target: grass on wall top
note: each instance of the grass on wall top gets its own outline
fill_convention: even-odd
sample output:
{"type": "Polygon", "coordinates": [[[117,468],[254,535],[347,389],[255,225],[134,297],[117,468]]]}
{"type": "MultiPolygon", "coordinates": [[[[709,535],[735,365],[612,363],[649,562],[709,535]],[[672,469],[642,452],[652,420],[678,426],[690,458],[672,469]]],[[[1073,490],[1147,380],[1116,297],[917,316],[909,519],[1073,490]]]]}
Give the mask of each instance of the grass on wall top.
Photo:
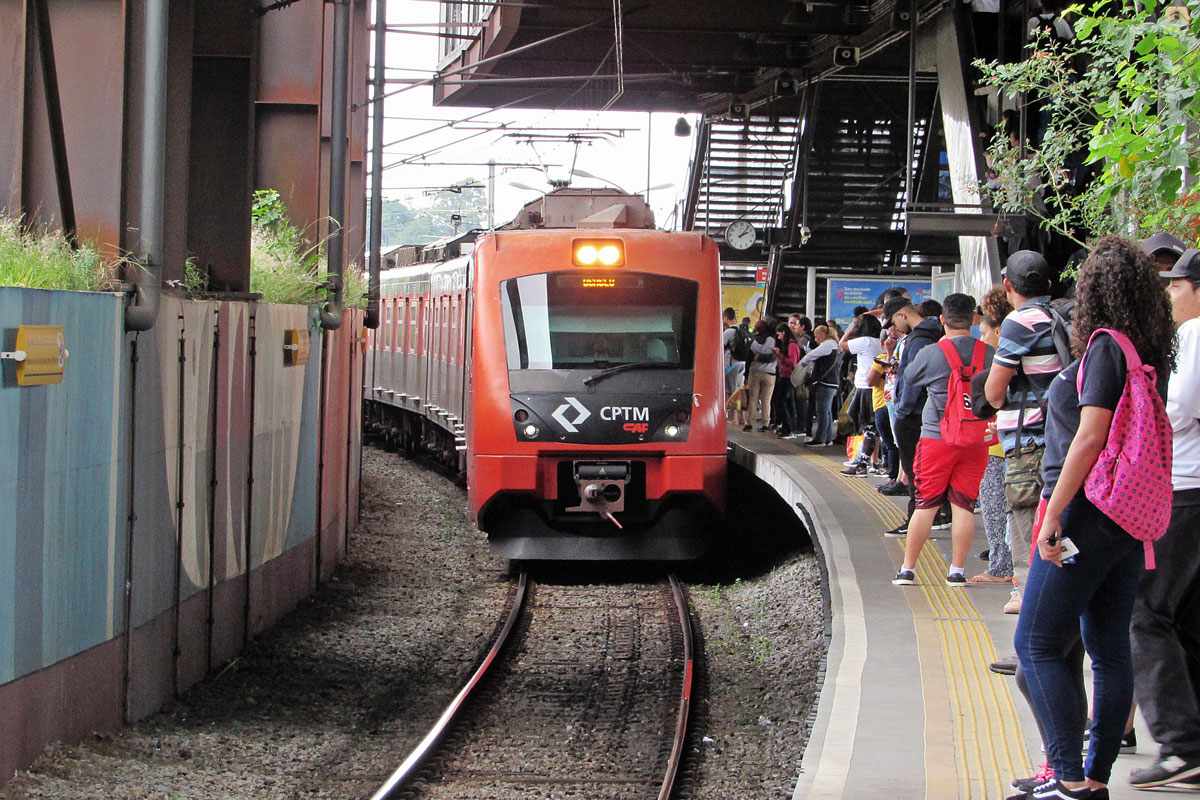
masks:
{"type": "MultiPolygon", "coordinates": [[[[106,261],[90,243],[82,242],[73,250],[61,231],[33,228],[12,217],[0,215],[0,286],[57,290],[110,291],[119,289],[119,276],[124,260],[106,261]]],[[[328,275],[324,242],[311,246],[285,216],[264,219],[256,215],[252,222],[250,291],[260,294],[263,302],[306,305],[326,301],[328,275]]],[[[366,307],[366,279],[356,264],[348,264],[343,272],[343,302],[346,307],[366,307]]],[[[201,295],[208,290],[207,273],[189,258],[184,266],[181,287],[188,295],[201,295]]],[[[268,189],[268,205],[272,202],[282,209],[277,193],[268,189]]],[[[260,201],[256,192],[256,209],[260,201]]]]}
{"type": "Polygon", "coordinates": [[[91,245],[82,242],[77,249],[72,249],[61,231],[33,229],[10,217],[0,215],[0,286],[61,290],[94,291],[109,291],[115,288],[119,263],[106,262],[91,245]]]}
{"type": "MultiPolygon", "coordinates": [[[[322,302],[326,299],[327,260],[324,240],[310,246],[301,231],[290,223],[284,203],[275,189],[256,190],[252,207],[251,267],[250,291],[261,295],[263,301],[272,303],[307,304],[322,302]]],[[[343,272],[343,304],[347,307],[365,307],[366,296],[364,276],[355,264],[347,264],[343,272]]]]}

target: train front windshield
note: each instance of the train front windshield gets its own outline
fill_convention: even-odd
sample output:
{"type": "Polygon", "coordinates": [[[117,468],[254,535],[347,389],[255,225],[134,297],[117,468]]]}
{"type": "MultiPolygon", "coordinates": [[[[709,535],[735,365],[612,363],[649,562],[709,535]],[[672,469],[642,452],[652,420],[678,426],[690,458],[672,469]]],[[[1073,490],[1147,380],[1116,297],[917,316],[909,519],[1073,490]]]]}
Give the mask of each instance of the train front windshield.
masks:
{"type": "Polygon", "coordinates": [[[689,370],[693,368],[698,284],[694,281],[645,273],[608,271],[600,273],[563,272],[535,274],[502,281],[500,289],[508,370],[594,370],[634,364],[648,364],[667,369],[689,370]]]}

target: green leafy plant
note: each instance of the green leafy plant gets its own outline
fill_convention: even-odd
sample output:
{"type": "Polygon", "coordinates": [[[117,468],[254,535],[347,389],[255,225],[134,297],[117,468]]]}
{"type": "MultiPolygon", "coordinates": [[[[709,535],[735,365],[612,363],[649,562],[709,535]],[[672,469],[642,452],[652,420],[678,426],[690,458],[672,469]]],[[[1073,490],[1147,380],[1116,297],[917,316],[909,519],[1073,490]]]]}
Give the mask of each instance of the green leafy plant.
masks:
{"type": "Polygon", "coordinates": [[[0,285],[31,288],[92,291],[104,291],[116,289],[118,261],[106,261],[90,243],[82,243],[74,250],[60,231],[32,229],[15,218],[0,216],[0,285]]]}
{"type": "Polygon", "coordinates": [[[252,223],[255,227],[274,230],[284,225],[289,225],[286,206],[277,190],[273,189],[258,189],[253,194],[251,213],[252,223]]]}
{"type": "Polygon", "coordinates": [[[188,257],[185,261],[183,271],[182,287],[188,295],[193,295],[201,293],[207,290],[208,284],[208,274],[196,262],[194,257],[188,257]]]}
{"type": "Polygon", "coordinates": [[[1042,142],[1022,153],[1002,132],[987,150],[996,178],[986,187],[999,211],[1029,215],[1045,227],[1085,245],[1087,238],[1111,233],[1140,237],[1164,228],[1194,243],[1200,230],[1200,193],[1181,193],[1186,175],[1200,171],[1200,154],[1195,126],[1200,117],[1200,0],[1174,0],[1171,7],[1161,0],[1101,1],[1070,6],[1063,14],[1077,32],[1073,42],[1051,42],[1044,34],[1034,38],[1028,59],[1015,64],[976,61],[984,82],[1008,96],[1041,104],[1029,112],[1038,112],[1046,124],[1042,142]],[[1094,173],[1084,187],[1070,179],[1090,170],[1094,173]]]}
{"type": "MultiPolygon", "coordinates": [[[[328,295],[328,276],[325,240],[310,245],[302,231],[291,223],[284,203],[275,189],[264,189],[255,191],[251,213],[252,229],[250,290],[261,295],[264,302],[290,304],[310,304],[324,301],[328,295]]],[[[350,263],[343,269],[343,304],[348,307],[365,307],[366,297],[364,277],[356,264],[350,263]]]]}

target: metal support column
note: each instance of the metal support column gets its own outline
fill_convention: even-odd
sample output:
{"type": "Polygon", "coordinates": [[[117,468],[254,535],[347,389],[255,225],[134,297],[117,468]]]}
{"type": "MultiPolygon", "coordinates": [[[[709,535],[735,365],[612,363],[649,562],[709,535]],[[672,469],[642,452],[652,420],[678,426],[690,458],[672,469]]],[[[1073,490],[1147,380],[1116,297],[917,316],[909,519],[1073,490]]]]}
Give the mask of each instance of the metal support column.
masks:
{"type": "Polygon", "coordinates": [[[816,299],[817,267],[807,267],[806,284],[805,313],[810,320],[816,318],[816,299]]]}
{"type": "Polygon", "coordinates": [[[370,206],[368,265],[368,296],[367,307],[364,317],[364,327],[371,329],[378,329],[380,313],[379,309],[382,233],[382,190],[384,138],[384,104],[381,99],[385,90],[387,0],[375,0],[374,61],[372,77],[373,97],[379,101],[371,105],[372,123],[372,164],[370,206]]]}
{"type": "Polygon", "coordinates": [[[329,331],[339,328],[342,321],[342,303],[344,248],[346,169],[348,121],[348,80],[350,17],[351,11],[350,0],[332,0],[334,8],[331,104],[330,197],[329,205],[330,229],[328,240],[328,284],[332,297],[322,308],[320,314],[322,328],[329,331]]]}
{"type": "Polygon", "coordinates": [[[913,1],[912,12],[909,16],[908,51],[907,116],[907,142],[905,168],[905,212],[914,206],[916,201],[913,195],[915,183],[914,174],[916,122],[916,83],[918,22],[919,14],[918,2],[913,1]]]}

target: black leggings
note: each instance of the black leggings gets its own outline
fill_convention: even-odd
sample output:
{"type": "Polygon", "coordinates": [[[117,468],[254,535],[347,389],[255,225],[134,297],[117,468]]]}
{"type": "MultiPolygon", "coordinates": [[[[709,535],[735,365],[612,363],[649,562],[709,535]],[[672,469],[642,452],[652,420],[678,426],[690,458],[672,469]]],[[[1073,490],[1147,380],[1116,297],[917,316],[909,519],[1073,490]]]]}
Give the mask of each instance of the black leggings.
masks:
{"type": "Polygon", "coordinates": [[[855,432],[861,434],[874,429],[874,416],[872,398],[872,388],[857,388],[852,398],[848,413],[855,432]]]}

